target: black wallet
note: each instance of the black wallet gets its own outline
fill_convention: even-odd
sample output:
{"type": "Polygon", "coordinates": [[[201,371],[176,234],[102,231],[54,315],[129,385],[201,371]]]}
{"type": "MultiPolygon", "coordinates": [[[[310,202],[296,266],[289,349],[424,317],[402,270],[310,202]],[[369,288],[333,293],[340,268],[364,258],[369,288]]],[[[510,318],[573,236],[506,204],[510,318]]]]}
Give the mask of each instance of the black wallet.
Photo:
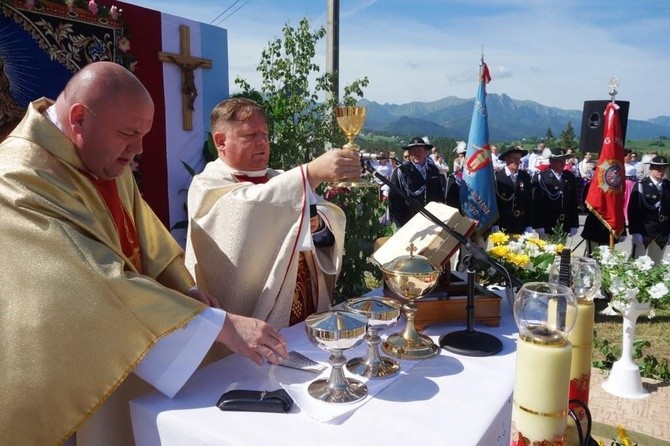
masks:
{"type": "Polygon", "coordinates": [[[227,411],[247,411],[284,413],[289,411],[293,405],[293,401],[289,394],[283,389],[279,389],[274,391],[244,390],[239,389],[229,391],[224,393],[217,402],[217,406],[220,410],[227,411]]]}

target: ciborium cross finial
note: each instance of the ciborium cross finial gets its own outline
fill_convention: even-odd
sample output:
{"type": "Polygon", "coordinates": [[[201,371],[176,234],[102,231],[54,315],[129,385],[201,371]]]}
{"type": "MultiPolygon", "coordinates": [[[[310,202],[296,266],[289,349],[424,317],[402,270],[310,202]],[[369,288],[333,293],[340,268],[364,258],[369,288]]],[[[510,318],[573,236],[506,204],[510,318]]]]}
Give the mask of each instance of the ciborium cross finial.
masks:
{"type": "Polygon", "coordinates": [[[416,248],[414,244],[410,242],[409,246],[405,250],[409,252],[410,257],[413,257],[414,253],[416,250],[416,248]]]}

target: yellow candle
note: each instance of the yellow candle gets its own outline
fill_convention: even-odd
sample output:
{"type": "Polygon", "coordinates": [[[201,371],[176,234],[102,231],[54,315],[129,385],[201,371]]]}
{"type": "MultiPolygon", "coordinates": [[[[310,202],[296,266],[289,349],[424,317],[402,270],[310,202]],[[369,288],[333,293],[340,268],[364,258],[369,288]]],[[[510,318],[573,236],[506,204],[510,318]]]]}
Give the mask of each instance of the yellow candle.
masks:
{"type": "Polygon", "coordinates": [[[588,404],[589,385],[591,369],[592,359],[594,315],[594,301],[578,300],[576,323],[568,338],[573,346],[572,353],[572,358],[570,378],[571,382],[570,391],[570,399],[579,399],[588,404]]]}
{"type": "MultiPolygon", "coordinates": [[[[568,337],[573,346],[570,376],[569,399],[578,399],[588,405],[590,382],[590,378],[592,362],[593,332],[595,310],[593,301],[588,301],[581,298],[578,302],[576,320],[575,325],[568,337]]],[[[569,417],[568,424],[568,445],[579,445],[579,440],[576,427],[573,420],[569,417]]],[[[569,406],[574,410],[580,419],[580,423],[585,430],[586,427],[586,414],[582,409],[575,405],[569,406]]]]}
{"type": "Polygon", "coordinates": [[[539,344],[521,337],[517,343],[517,355],[514,394],[514,403],[512,415],[512,445],[523,444],[523,440],[527,440],[531,443],[546,441],[552,444],[564,444],[566,435],[569,381],[572,345],[568,342],[549,344],[539,344]]]}

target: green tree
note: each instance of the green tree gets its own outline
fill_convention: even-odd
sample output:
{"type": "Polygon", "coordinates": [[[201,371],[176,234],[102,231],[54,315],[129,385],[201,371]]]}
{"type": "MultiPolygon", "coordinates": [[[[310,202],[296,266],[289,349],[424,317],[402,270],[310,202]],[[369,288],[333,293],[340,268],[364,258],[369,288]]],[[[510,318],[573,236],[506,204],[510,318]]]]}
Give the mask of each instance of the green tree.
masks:
{"type": "MultiPolygon", "coordinates": [[[[308,19],[304,17],[295,28],[286,23],[283,29],[283,38],[276,38],[263,50],[257,70],[262,76],[261,88],[255,89],[244,79],[238,78],[234,82],[241,87],[241,95],[257,100],[265,109],[268,119],[271,147],[270,165],[275,168],[287,170],[314,158],[323,152],[326,143],[332,143],[336,148],[345,142],[332,111],[337,99],[325,100],[325,93],[333,91],[335,78],[330,73],[321,73],[319,65],[314,62],[317,42],[325,36],[326,32],[323,26],[311,32],[308,19]]],[[[378,198],[378,187],[338,188],[325,185],[319,191],[344,210],[347,220],[343,265],[336,289],[335,298],[336,302],[359,295],[370,288],[369,284],[381,278],[381,272],[367,260],[371,254],[374,240],[388,231],[378,222],[385,209],[378,198]]],[[[361,98],[369,80],[365,77],[343,87],[343,104],[355,105],[356,97],[361,98]]]]}
{"type": "Polygon", "coordinates": [[[546,131],[545,137],[544,141],[548,146],[552,144],[554,140],[554,136],[551,127],[548,127],[546,131]]]}
{"type": "Polygon", "coordinates": [[[563,149],[573,148],[577,146],[576,138],[574,129],[570,120],[568,122],[565,129],[560,135],[560,144],[563,149]]]}
{"type": "MultiPolygon", "coordinates": [[[[267,113],[272,149],[270,163],[275,168],[287,169],[310,160],[322,152],[326,142],[337,144],[344,142],[343,137],[337,126],[332,111],[337,99],[324,100],[326,92],[331,92],[334,87],[334,77],[329,73],[322,73],[318,64],[314,62],[317,42],[325,36],[326,32],[323,26],[311,32],[308,19],[304,17],[296,28],[285,23],[283,30],[283,38],[274,38],[262,52],[261,60],[257,68],[262,77],[261,89],[256,90],[245,80],[239,77],[234,81],[242,90],[242,95],[257,99],[259,95],[263,99],[261,103],[267,113]]],[[[368,79],[365,77],[344,87],[344,103],[355,104],[354,96],[363,97],[363,88],[368,85],[368,79]]]]}

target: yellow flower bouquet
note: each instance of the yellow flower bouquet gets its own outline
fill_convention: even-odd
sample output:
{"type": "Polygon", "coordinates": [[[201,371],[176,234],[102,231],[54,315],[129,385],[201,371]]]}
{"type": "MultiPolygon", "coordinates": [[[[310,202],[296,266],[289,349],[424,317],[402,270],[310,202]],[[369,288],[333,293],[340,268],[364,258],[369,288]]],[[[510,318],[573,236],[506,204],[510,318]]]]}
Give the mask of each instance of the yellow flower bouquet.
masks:
{"type": "MultiPolygon", "coordinates": [[[[488,242],[489,246],[487,251],[491,258],[502,264],[510,273],[524,282],[533,281],[547,281],[549,269],[557,255],[566,247],[562,244],[540,239],[535,233],[527,233],[520,235],[509,235],[503,232],[494,232],[489,235],[488,242]]],[[[487,283],[496,283],[500,277],[483,277],[487,283]]]]}

